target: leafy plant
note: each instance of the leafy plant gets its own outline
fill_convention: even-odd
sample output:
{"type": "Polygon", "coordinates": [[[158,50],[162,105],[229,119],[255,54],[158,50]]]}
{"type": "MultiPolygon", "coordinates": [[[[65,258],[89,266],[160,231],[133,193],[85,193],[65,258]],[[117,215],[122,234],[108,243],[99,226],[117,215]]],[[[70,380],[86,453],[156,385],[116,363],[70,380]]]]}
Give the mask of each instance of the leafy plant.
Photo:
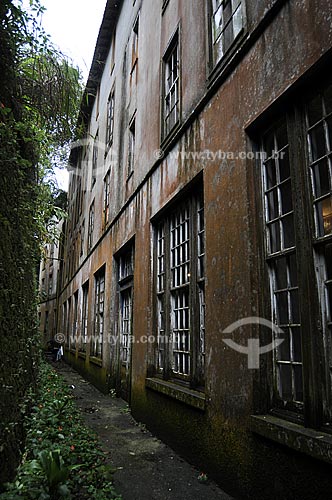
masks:
{"type": "Polygon", "coordinates": [[[120,499],[116,492],[112,483],[112,475],[114,471],[111,465],[107,463],[106,455],[102,450],[95,435],[83,423],[81,417],[67,386],[61,377],[44,362],[41,365],[38,381],[38,391],[34,394],[30,391],[28,398],[29,403],[34,400],[31,414],[27,413],[25,417],[26,438],[26,449],[15,479],[12,483],[7,484],[7,491],[0,496],[0,500],[9,500],[21,498],[32,500],[54,500],[62,497],[89,500],[120,499]]]}

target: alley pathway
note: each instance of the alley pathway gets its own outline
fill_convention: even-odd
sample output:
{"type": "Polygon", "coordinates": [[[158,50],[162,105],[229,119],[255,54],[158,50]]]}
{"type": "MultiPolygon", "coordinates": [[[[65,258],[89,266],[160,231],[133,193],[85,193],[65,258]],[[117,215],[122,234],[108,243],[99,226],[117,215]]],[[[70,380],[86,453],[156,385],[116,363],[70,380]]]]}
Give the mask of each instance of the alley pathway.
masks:
{"type": "Polygon", "coordinates": [[[127,405],[123,400],[104,395],[67,365],[62,362],[55,365],[68,384],[74,386],[73,391],[78,406],[81,410],[86,424],[95,431],[101,440],[104,451],[108,452],[112,464],[117,470],[114,475],[114,484],[118,492],[122,494],[123,500],[233,500],[209,479],[207,483],[198,482],[199,471],[194,468],[132,418],[127,405]]]}

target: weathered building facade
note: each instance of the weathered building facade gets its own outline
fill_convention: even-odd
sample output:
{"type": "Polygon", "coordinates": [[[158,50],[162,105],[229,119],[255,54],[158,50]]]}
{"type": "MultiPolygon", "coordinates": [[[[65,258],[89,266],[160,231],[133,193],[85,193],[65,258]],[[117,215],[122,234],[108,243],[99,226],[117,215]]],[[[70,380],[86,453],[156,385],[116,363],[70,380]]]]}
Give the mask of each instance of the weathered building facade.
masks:
{"type": "Polygon", "coordinates": [[[71,157],[73,167],[69,190],[69,214],[64,241],[64,263],[58,299],[58,330],[66,336],[65,356],[69,363],[104,391],[113,388],[130,403],[133,415],[213,477],[231,494],[252,498],[325,498],[329,491],[332,455],[331,417],[332,209],[332,3],[322,0],[108,0],[81,109],[81,124],[86,134],[74,146],[71,157]]]}
{"type": "Polygon", "coordinates": [[[58,298],[59,288],[61,281],[63,262],[63,236],[62,232],[65,225],[64,220],[58,221],[56,220],[52,223],[54,231],[60,236],[59,240],[45,245],[44,252],[40,265],[39,274],[39,326],[42,336],[41,338],[43,347],[46,348],[49,341],[53,340],[58,332],[58,298]]]}

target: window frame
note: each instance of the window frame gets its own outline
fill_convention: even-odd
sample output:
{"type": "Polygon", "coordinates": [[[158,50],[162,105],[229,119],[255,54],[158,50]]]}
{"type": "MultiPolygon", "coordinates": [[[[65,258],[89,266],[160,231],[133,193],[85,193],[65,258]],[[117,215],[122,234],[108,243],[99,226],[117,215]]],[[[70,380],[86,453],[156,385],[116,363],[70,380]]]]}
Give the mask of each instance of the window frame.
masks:
{"type": "MultiPolygon", "coordinates": [[[[199,239],[198,232],[198,212],[199,200],[201,200],[203,212],[203,235],[205,248],[204,223],[204,210],[203,189],[195,187],[184,199],[176,203],[177,199],[166,212],[153,220],[153,261],[154,265],[153,278],[154,331],[156,332],[153,356],[153,375],[166,381],[171,381],[204,392],[204,346],[205,340],[202,336],[205,332],[204,322],[201,317],[205,318],[205,301],[201,301],[201,291],[205,292],[205,276],[198,276],[199,260],[201,263],[203,254],[199,252],[198,243],[199,239]],[[178,286],[171,278],[172,271],[177,273],[176,266],[172,266],[171,259],[172,252],[171,241],[172,222],[172,218],[187,208],[189,219],[187,229],[189,254],[188,269],[189,281],[178,286]],[[174,330],[178,330],[177,325],[185,326],[186,312],[181,313],[182,308],[188,308],[188,326],[189,352],[187,365],[189,369],[187,373],[181,373],[181,370],[174,370],[173,346],[174,342],[174,330]],[[164,227],[164,266],[161,267],[159,250],[160,246],[160,227],[164,227]],[[182,288],[183,294],[187,293],[188,301],[186,305],[179,301],[179,309],[173,306],[180,294],[182,288]],[[163,288],[158,288],[158,281],[160,283],[161,269],[164,269],[163,288]],[[178,324],[172,311],[178,310],[178,324]],[[160,321],[162,311],[164,315],[163,327],[160,321]],[[161,331],[165,337],[164,345],[160,336],[161,331]],[[165,353],[162,361],[161,351],[165,353]]],[[[179,363],[182,355],[182,368],[186,363],[185,358],[186,354],[179,343],[180,349],[176,355],[179,363]]],[[[173,264],[177,250],[173,246],[173,264]]]]}
{"type": "Polygon", "coordinates": [[[161,115],[162,127],[161,125],[162,137],[162,142],[169,138],[179,126],[181,122],[182,108],[182,93],[181,89],[182,81],[181,75],[182,71],[181,56],[180,29],[180,26],[178,26],[175,31],[170,40],[162,58],[162,70],[161,74],[162,82],[161,94],[162,98],[161,115]],[[173,55],[175,48],[177,51],[177,76],[170,87],[167,92],[167,78],[168,64],[173,55]],[[171,95],[171,89],[174,85],[175,80],[176,100],[177,106],[173,106],[169,114],[167,111],[167,97],[171,95]],[[177,109],[176,117],[172,126],[168,127],[166,125],[166,119],[170,117],[172,109],[177,109]]]}
{"type": "Polygon", "coordinates": [[[109,95],[107,103],[107,116],[106,137],[106,144],[107,150],[113,145],[114,131],[114,122],[115,100],[115,84],[113,84],[113,86],[109,95]]]}
{"type": "Polygon", "coordinates": [[[105,229],[110,219],[110,169],[109,169],[106,174],[104,178],[103,185],[104,189],[103,190],[103,229],[105,229]]]}
{"type": "Polygon", "coordinates": [[[95,215],[95,200],[93,200],[90,205],[89,212],[88,231],[87,248],[87,252],[89,253],[93,246],[93,235],[94,231],[95,215]]]}
{"type": "Polygon", "coordinates": [[[89,320],[89,279],[82,285],[81,304],[82,304],[81,309],[81,330],[79,346],[79,351],[86,352],[87,348],[89,333],[88,334],[89,320]]]}
{"type": "MultiPolygon", "coordinates": [[[[207,7],[207,22],[208,44],[207,42],[209,56],[208,61],[208,72],[213,79],[215,72],[219,72],[229,60],[231,56],[241,42],[246,31],[246,0],[208,0],[207,7]],[[214,52],[214,47],[215,43],[214,36],[214,20],[213,22],[214,8],[213,3],[219,1],[220,5],[226,2],[238,1],[240,5],[242,25],[240,29],[224,49],[222,56],[216,58],[214,52]]],[[[222,32],[216,37],[220,38],[222,32]]]]}
{"type": "Polygon", "coordinates": [[[94,320],[93,325],[93,330],[90,341],[90,356],[95,357],[99,359],[103,359],[103,344],[104,340],[105,318],[105,295],[106,289],[105,285],[106,281],[106,267],[104,264],[94,275],[94,291],[93,316],[94,320]]]}
{"type": "Polygon", "coordinates": [[[136,110],[133,116],[130,121],[128,128],[128,153],[127,174],[127,178],[131,177],[131,176],[134,172],[135,168],[136,150],[136,110]]]}
{"type": "MultiPolygon", "coordinates": [[[[265,397],[271,403],[261,403],[270,413],[287,420],[295,421],[309,427],[328,431],[332,420],[332,410],[331,377],[328,372],[328,359],[327,344],[328,327],[324,311],[324,295],[321,290],[324,281],[320,275],[318,255],[324,245],[332,244],[332,233],[321,237],[317,237],[314,212],[314,201],[308,142],[308,128],[306,124],[307,103],[322,91],[323,85],[320,81],[317,87],[313,85],[294,98],[291,104],[286,105],[282,113],[275,114],[274,118],[284,116],[287,123],[294,218],[294,230],[296,247],[300,313],[302,328],[303,395],[303,404],[299,407],[298,405],[278,404],[279,399],[275,393],[275,364],[273,360],[274,352],[269,355],[270,360],[265,366],[267,383],[265,397]]],[[[266,263],[268,251],[265,223],[262,219],[263,226],[261,230],[264,235],[263,249],[264,247],[262,274],[270,295],[261,301],[262,316],[272,318],[271,293],[266,263]]],[[[265,213],[263,176],[261,176],[260,200],[258,204],[265,213]]],[[[265,344],[268,338],[262,333],[265,344]]],[[[328,155],[332,162],[332,151],[328,155]]],[[[330,179],[330,189],[332,185],[332,179],[330,179]]],[[[274,125],[279,120],[274,119],[274,125]]]]}

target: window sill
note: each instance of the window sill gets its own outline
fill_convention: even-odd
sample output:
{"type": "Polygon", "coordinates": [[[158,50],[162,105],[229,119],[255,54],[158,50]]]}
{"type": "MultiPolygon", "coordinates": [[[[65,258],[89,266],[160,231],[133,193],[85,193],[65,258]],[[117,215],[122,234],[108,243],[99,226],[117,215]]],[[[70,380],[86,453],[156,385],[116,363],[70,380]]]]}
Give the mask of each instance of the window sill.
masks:
{"type": "Polygon", "coordinates": [[[316,459],[332,464],[332,436],[325,432],[321,432],[317,430],[306,428],[301,425],[283,420],[277,417],[266,415],[252,415],[250,419],[250,425],[252,432],[279,443],[299,452],[304,453],[316,459]]]}
{"type": "Polygon", "coordinates": [[[102,367],[102,359],[100,358],[95,357],[91,356],[89,358],[89,362],[96,365],[100,367],[102,367]]]}
{"type": "Polygon", "coordinates": [[[179,385],[169,381],[165,381],[160,379],[154,378],[146,378],[146,387],[155,391],[166,395],[188,405],[204,411],[206,402],[205,394],[179,385]]]}

